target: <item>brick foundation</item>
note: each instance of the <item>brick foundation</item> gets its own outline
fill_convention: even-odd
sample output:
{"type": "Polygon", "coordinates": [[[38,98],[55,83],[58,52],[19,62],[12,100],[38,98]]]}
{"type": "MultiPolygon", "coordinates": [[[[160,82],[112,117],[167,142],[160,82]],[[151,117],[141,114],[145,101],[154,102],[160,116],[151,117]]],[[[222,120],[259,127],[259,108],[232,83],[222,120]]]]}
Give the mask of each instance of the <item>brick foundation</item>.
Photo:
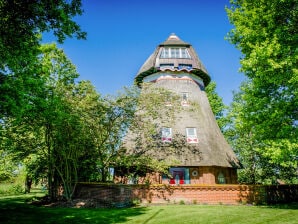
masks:
{"type": "Polygon", "coordinates": [[[108,205],[118,204],[123,205],[128,204],[134,200],[138,200],[142,203],[156,203],[160,204],[175,203],[198,204],[262,204],[287,203],[294,202],[298,202],[298,185],[276,185],[272,186],[254,185],[182,185],[178,186],[168,185],[133,185],[111,184],[92,184],[82,183],[77,185],[76,197],[81,198],[90,198],[99,200],[100,203],[105,203],[108,205]]]}

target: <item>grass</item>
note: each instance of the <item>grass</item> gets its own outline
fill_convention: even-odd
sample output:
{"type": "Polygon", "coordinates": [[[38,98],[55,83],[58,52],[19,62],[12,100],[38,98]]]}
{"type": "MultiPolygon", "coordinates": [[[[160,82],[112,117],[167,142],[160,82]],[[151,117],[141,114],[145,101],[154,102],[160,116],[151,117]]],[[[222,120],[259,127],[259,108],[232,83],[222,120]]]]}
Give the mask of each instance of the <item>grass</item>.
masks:
{"type": "Polygon", "coordinates": [[[298,219],[298,204],[285,205],[279,206],[233,206],[219,205],[215,206],[207,205],[170,205],[158,206],[140,207],[120,209],[107,209],[65,208],[41,207],[31,205],[25,202],[31,199],[43,195],[37,192],[20,196],[0,197],[0,224],[13,223],[23,224],[38,223],[46,224],[50,223],[57,224],[61,223],[82,224],[96,223],[105,224],[119,223],[140,224],[166,223],[173,224],[180,224],[184,223],[191,224],[203,223],[210,224],[232,224],[236,223],[247,224],[269,223],[272,224],[296,224],[298,219]]]}

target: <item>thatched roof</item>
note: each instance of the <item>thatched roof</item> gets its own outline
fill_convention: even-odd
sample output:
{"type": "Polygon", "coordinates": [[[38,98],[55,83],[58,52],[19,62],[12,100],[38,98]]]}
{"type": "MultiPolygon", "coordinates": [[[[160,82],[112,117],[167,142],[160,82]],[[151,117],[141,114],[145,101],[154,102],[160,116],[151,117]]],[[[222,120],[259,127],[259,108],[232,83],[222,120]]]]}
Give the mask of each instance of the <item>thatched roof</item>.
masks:
{"type": "MultiPolygon", "coordinates": [[[[136,77],[136,82],[139,83],[146,81],[153,82],[155,87],[161,87],[169,90],[179,95],[188,92],[190,105],[179,110],[176,113],[175,121],[170,124],[163,124],[163,117],[160,118],[160,124],[172,128],[174,138],[175,134],[186,137],[186,128],[196,128],[197,136],[198,143],[186,143],[178,148],[178,152],[171,150],[165,145],[157,147],[146,152],[146,154],[160,160],[177,161],[176,166],[214,166],[240,168],[240,164],[234,152],[225,139],[218,126],[211,108],[206,94],[202,85],[206,85],[210,82],[210,78],[205,68],[190,44],[184,42],[172,33],[167,40],[158,46],[151,56],[147,60],[141,68],[136,77]],[[190,57],[180,58],[170,58],[161,57],[163,49],[172,46],[180,49],[187,49],[190,57]],[[179,68],[179,64],[191,65],[190,69],[186,68],[179,68]],[[170,66],[162,68],[161,64],[169,64],[170,66]]],[[[135,142],[133,134],[127,134],[124,145],[128,148],[129,153],[133,153],[138,147],[135,142]]],[[[174,106],[171,110],[175,110],[174,106]]]]}
{"type": "MultiPolygon", "coordinates": [[[[190,105],[177,111],[175,118],[175,121],[170,124],[165,124],[165,127],[171,127],[173,132],[173,141],[176,135],[177,134],[186,138],[186,127],[195,127],[197,132],[198,143],[187,143],[177,150],[167,149],[167,143],[156,148],[146,152],[147,155],[159,160],[174,161],[180,161],[174,164],[176,166],[186,166],[190,167],[203,166],[214,166],[239,168],[240,164],[235,154],[230,146],[225,139],[218,126],[209,104],[207,96],[204,90],[198,87],[198,84],[190,79],[184,78],[161,78],[153,85],[156,87],[162,87],[176,93],[183,92],[189,92],[190,105]]],[[[125,141],[126,146],[130,148],[130,153],[132,153],[137,146],[134,142],[134,138],[133,135],[128,135],[125,141]]],[[[163,123],[162,118],[160,123],[163,123]]]]}
{"type": "Polygon", "coordinates": [[[175,45],[184,46],[189,46],[187,47],[191,46],[190,44],[183,41],[179,38],[176,34],[172,33],[165,42],[162,43],[158,46],[171,46],[175,45]]]}
{"type": "Polygon", "coordinates": [[[164,68],[160,65],[169,63],[174,64],[173,69],[179,70],[179,64],[191,65],[191,67],[188,71],[199,77],[203,79],[205,86],[209,85],[210,78],[206,69],[193,48],[190,44],[183,41],[177,36],[175,34],[171,34],[166,41],[158,45],[158,46],[155,50],[145,62],[137,74],[135,80],[137,84],[140,84],[146,76],[153,74],[157,71],[162,71],[170,68],[164,68]],[[168,48],[171,47],[177,47],[186,48],[189,54],[190,58],[161,58],[160,56],[164,48],[168,48]]]}

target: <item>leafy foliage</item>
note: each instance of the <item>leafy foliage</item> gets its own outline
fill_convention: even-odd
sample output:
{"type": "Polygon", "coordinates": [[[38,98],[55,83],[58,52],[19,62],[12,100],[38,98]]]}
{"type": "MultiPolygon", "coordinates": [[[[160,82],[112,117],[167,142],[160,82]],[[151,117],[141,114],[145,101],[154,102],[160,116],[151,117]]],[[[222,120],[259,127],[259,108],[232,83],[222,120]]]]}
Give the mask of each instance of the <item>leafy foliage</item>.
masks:
{"type": "Polygon", "coordinates": [[[82,32],[78,24],[71,19],[75,16],[82,14],[81,5],[81,0],[73,0],[69,1],[63,0],[54,1],[50,0],[16,0],[12,1],[8,0],[0,0],[0,52],[1,56],[0,63],[0,74],[2,75],[10,71],[16,72],[21,71],[23,67],[35,61],[36,56],[39,52],[39,34],[46,31],[52,31],[57,37],[59,42],[63,42],[65,38],[74,36],[78,38],[78,39],[85,38],[86,33],[82,32]]]}
{"type": "Polygon", "coordinates": [[[221,130],[222,131],[224,131],[225,127],[226,126],[228,121],[227,121],[225,117],[225,113],[228,107],[224,104],[222,98],[217,94],[216,89],[216,84],[215,82],[211,82],[206,88],[205,90],[207,94],[208,100],[210,104],[212,111],[221,130]]]}
{"type": "Polygon", "coordinates": [[[261,168],[267,172],[266,176],[273,181],[277,179],[282,179],[289,182],[297,180],[297,162],[298,150],[297,146],[298,132],[297,128],[298,114],[298,99],[297,88],[298,84],[297,59],[298,58],[297,45],[298,36],[297,29],[298,23],[297,9],[298,5],[296,0],[289,0],[281,1],[277,0],[269,1],[260,1],[236,0],[231,2],[232,6],[227,11],[230,21],[235,27],[228,35],[228,39],[240,49],[243,55],[241,62],[241,70],[248,78],[247,84],[243,84],[241,92],[233,109],[238,111],[235,121],[239,124],[240,129],[235,128],[243,134],[245,133],[253,139],[251,147],[253,151],[257,152],[259,161],[265,161],[261,168]]]}

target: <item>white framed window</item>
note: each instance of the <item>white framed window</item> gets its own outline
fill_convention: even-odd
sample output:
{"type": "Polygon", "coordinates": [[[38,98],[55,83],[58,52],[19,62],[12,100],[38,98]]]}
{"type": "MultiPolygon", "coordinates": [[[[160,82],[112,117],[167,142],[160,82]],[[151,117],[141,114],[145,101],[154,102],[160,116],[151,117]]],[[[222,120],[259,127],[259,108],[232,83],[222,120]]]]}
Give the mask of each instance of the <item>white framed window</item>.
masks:
{"type": "Polygon", "coordinates": [[[197,133],[196,128],[190,127],[192,128],[186,128],[187,142],[190,143],[198,143],[197,133]]]}
{"type": "Polygon", "coordinates": [[[171,48],[170,54],[171,52],[170,57],[173,58],[180,58],[180,48],[171,48]]]}
{"type": "Polygon", "coordinates": [[[163,48],[161,53],[160,58],[169,58],[169,50],[171,49],[167,48],[163,48]]]}
{"type": "Polygon", "coordinates": [[[181,58],[190,58],[190,56],[186,48],[181,48],[181,58]]]}
{"type": "Polygon", "coordinates": [[[187,59],[191,58],[189,53],[187,49],[186,48],[172,47],[166,47],[162,49],[160,56],[160,58],[187,58],[187,59]]]}
{"type": "Polygon", "coordinates": [[[181,95],[181,105],[184,106],[189,106],[189,93],[187,92],[182,92],[181,95]]]}
{"type": "Polygon", "coordinates": [[[163,133],[161,133],[162,137],[161,135],[162,139],[162,142],[171,142],[172,140],[172,128],[167,127],[163,127],[161,132],[163,133]]]}

